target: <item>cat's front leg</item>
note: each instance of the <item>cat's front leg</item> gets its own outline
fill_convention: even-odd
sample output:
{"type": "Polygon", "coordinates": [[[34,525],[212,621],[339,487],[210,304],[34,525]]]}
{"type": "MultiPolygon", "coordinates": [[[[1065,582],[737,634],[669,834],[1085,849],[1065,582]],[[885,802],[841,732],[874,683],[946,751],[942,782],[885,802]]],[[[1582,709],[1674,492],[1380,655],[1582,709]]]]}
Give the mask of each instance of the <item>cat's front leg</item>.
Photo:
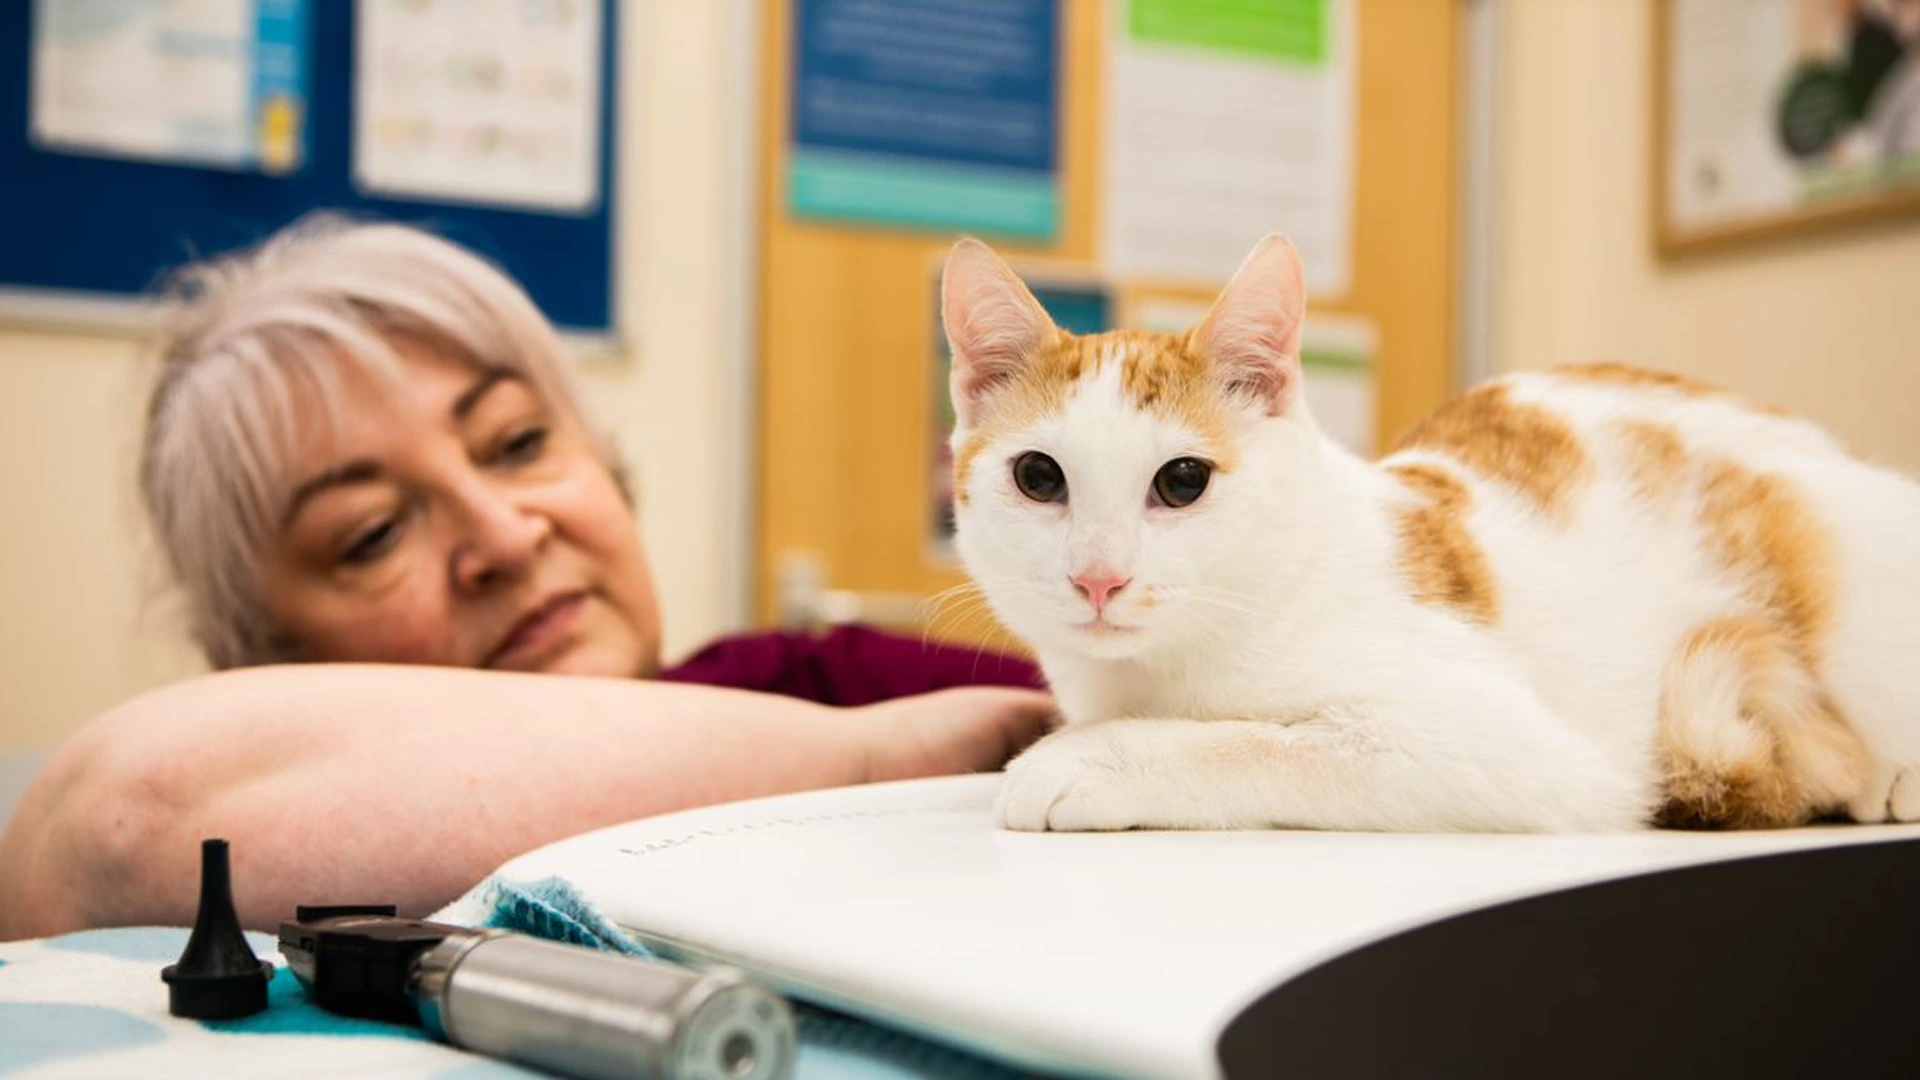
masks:
{"type": "Polygon", "coordinates": [[[1010,763],[995,808],[1006,827],[1024,831],[1104,831],[1134,829],[1228,829],[1284,826],[1366,828],[1360,821],[1373,817],[1366,788],[1371,757],[1385,751],[1365,725],[1346,715],[1330,715],[1289,724],[1269,721],[1132,718],[1076,725],[1052,734],[1010,763]]]}
{"type": "Polygon", "coordinates": [[[1324,709],[1297,723],[1255,720],[1115,719],[1070,727],[1041,741],[1010,764],[995,806],[1001,823],[1016,830],[1223,829],[1282,827],[1381,830],[1582,830],[1631,828],[1646,819],[1647,779],[1608,761],[1591,742],[1570,730],[1526,692],[1494,681],[1437,673],[1424,700],[1369,702],[1324,709]]]}
{"type": "Polygon", "coordinates": [[[1122,719],[1072,726],[1050,735],[1010,763],[996,802],[996,815],[1005,827],[1025,831],[1104,831],[1143,828],[1199,829],[1244,827],[1260,823],[1246,821],[1220,786],[1219,770],[1203,760],[1237,733],[1272,726],[1239,721],[1206,721],[1159,719],[1122,719]]]}

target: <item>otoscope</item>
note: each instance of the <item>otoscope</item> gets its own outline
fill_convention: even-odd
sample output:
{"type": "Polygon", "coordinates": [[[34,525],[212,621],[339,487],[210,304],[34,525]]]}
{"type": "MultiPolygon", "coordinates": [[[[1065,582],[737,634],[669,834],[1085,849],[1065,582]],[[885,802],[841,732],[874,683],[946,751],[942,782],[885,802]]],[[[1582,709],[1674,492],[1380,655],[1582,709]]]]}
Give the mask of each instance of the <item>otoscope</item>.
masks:
{"type": "MultiPolygon", "coordinates": [[[[495,929],[473,929],[401,917],[394,906],[303,906],[279,929],[279,948],[315,1006],[342,1015],[417,1024],[454,1046],[584,1080],[787,1080],[794,1064],[796,1037],[792,1013],[783,999],[734,971],[691,969],[495,929]]],[[[225,841],[204,842],[200,915],[181,961],[164,971],[177,1015],[240,1017],[264,1008],[271,965],[256,960],[241,933],[232,906],[225,841]]]]}

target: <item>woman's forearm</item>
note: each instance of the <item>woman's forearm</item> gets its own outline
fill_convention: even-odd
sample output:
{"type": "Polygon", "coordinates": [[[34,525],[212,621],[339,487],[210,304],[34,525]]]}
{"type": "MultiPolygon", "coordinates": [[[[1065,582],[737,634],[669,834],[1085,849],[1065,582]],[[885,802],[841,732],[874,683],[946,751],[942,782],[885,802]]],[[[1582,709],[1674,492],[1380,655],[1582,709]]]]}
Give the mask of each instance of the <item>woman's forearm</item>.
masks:
{"type": "Polygon", "coordinates": [[[0,938],[46,934],[84,926],[188,923],[194,914],[199,840],[220,835],[232,843],[236,899],[246,925],[268,929],[300,903],[392,902],[416,914],[445,904],[507,858],[560,837],[637,817],[727,800],[868,780],[873,752],[871,717],[787,699],[702,687],[438,669],[318,666],[258,670],[211,676],[139,698],[100,719],[59,753],[24,801],[0,847],[0,938]]]}

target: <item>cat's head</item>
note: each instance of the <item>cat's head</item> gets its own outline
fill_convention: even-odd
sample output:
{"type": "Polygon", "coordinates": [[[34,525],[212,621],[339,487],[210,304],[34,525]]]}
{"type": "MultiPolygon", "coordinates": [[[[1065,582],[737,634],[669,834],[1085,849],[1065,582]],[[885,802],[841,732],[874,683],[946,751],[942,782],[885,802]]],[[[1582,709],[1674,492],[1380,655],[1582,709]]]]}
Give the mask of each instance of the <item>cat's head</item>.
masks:
{"type": "Polygon", "coordinates": [[[1290,241],[1271,235],[1254,249],[1201,324],[1182,335],[1125,330],[1079,337],[1058,329],[1019,278],[983,243],[962,240],[948,257],[942,285],[942,315],[952,355],[957,549],[1003,623],[1045,654],[1060,651],[1101,658],[1135,657],[1175,644],[1204,643],[1220,626],[1244,615],[1288,545],[1276,532],[1303,508],[1289,506],[1295,476],[1321,444],[1302,398],[1299,347],[1305,295],[1300,262],[1290,241]]]}

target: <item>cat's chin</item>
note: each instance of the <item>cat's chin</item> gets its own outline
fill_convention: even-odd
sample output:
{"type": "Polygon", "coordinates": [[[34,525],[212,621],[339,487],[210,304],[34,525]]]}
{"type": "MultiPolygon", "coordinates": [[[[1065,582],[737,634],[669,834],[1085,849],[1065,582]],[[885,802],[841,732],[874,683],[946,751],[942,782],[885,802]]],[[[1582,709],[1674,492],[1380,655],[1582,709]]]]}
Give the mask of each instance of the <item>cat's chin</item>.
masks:
{"type": "Polygon", "coordinates": [[[1059,636],[1064,647],[1089,658],[1105,660],[1129,659],[1147,650],[1151,636],[1144,627],[1115,625],[1110,623],[1080,623],[1064,626],[1059,636]]]}

